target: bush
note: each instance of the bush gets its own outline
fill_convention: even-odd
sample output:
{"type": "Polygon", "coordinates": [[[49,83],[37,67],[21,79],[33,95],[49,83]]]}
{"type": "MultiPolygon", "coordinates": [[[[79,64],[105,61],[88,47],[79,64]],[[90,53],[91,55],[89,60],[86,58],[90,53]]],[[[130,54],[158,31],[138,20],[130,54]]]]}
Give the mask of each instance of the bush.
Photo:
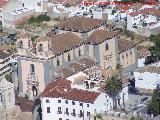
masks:
{"type": "Polygon", "coordinates": [[[30,24],[31,24],[37,21],[37,18],[33,16],[28,20],[29,25],[30,24]]]}
{"type": "Polygon", "coordinates": [[[46,15],[40,15],[36,17],[32,16],[28,21],[29,24],[38,23],[42,22],[43,21],[50,21],[50,17],[46,15]]]}
{"type": "Polygon", "coordinates": [[[11,74],[7,74],[6,76],[5,74],[5,79],[9,82],[13,83],[11,74]]]}

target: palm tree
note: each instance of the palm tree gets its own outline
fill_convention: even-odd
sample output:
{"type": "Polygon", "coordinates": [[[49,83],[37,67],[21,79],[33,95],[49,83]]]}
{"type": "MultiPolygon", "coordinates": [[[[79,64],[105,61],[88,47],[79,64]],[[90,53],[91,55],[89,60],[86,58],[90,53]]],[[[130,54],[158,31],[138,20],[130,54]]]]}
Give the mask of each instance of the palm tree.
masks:
{"type": "Polygon", "coordinates": [[[123,88],[121,79],[118,78],[118,75],[114,75],[110,77],[105,80],[105,85],[104,89],[107,95],[109,95],[113,100],[113,108],[116,109],[117,109],[117,97],[122,90],[122,88],[123,88]]]}

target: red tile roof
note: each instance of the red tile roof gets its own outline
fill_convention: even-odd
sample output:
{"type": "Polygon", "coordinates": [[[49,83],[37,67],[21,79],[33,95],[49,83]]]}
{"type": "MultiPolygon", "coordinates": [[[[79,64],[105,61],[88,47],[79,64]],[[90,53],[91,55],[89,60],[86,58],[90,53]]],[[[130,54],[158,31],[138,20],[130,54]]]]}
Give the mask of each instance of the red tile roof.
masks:
{"type": "Polygon", "coordinates": [[[94,102],[96,99],[100,94],[100,93],[88,91],[86,90],[82,90],[74,88],[75,89],[73,89],[66,94],[65,99],[77,101],[88,103],[94,103],[94,102]]]}
{"type": "Polygon", "coordinates": [[[124,50],[130,49],[136,46],[136,44],[132,41],[127,40],[123,40],[121,39],[119,43],[120,47],[119,45],[119,51],[120,53],[126,51],[124,50]]]}
{"type": "Polygon", "coordinates": [[[160,15],[160,10],[153,8],[145,8],[143,9],[142,9],[138,11],[129,13],[130,16],[134,17],[140,14],[147,14],[150,15],[148,14],[156,15],[156,16],[160,15]]]}
{"type": "Polygon", "coordinates": [[[42,93],[41,96],[41,97],[45,97],[58,98],[60,97],[65,99],[77,101],[89,103],[93,103],[97,97],[98,97],[100,93],[87,91],[85,90],[76,89],[71,88],[71,81],[64,79],[60,79],[56,80],[49,84],[42,93]]]}
{"type": "Polygon", "coordinates": [[[116,35],[117,35],[117,32],[104,30],[102,29],[98,29],[96,30],[88,37],[87,42],[91,44],[99,44],[103,42],[107,39],[111,39],[112,38],[116,35]]]}
{"type": "Polygon", "coordinates": [[[60,34],[56,36],[51,40],[53,48],[52,51],[53,49],[53,54],[56,55],[61,54],[61,53],[66,51],[74,47],[80,46],[80,45],[84,43],[84,41],[78,36],[70,32],[68,32],[66,33],[60,34]]]}
{"type": "Polygon", "coordinates": [[[143,48],[139,50],[139,56],[137,57],[142,58],[149,56],[150,54],[149,50],[147,48],[143,48]]]}
{"type": "Polygon", "coordinates": [[[56,25],[55,26],[55,27],[59,27],[61,29],[66,29],[73,30],[81,32],[88,31],[90,31],[95,28],[98,27],[102,26],[103,23],[104,25],[107,21],[108,20],[97,19],[85,17],[73,17],[68,19],[64,21],[63,21],[56,25]]]}
{"type": "Polygon", "coordinates": [[[0,8],[2,8],[5,4],[6,6],[7,1],[5,0],[0,0],[0,8]]]}
{"type": "Polygon", "coordinates": [[[48,84],[48,85],[42,93],[42,95],[40,96],[47,97],[56,97],[54,98],[64,97],[66,92],[70,90],[71,88],[71,81],[69,81],[63,78],[57,80],[55,80],[52,82],[48,84]],[[67,91],[65,91],[66,88],[67,91]]]}

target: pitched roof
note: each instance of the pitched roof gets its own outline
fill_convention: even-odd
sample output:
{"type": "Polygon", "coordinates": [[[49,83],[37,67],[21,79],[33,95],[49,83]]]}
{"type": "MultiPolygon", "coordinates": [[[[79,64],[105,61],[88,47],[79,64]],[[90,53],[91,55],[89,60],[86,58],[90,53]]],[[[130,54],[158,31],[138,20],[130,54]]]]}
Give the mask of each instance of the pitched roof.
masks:
{"type": "Polygon", "coordinates": [[[51,40],[53,48],[52,51],[53,49],[53,53],[54,55],[61,54],[61,53],[66,51],[74,47],[79,46],[82,44],[83,44],[83,42],[82,38],[81,38],[78,36],[70,32],[68,32],[66,33],[60,34],[55,37],[51,40]]]}
{"type": "Polygon", "coordinates": [[[97,97],[98,97],[100,93],[87,91],[85,90],[76,89],[71,88],[71,81],[64,79],[61,78],[61,79],[56,80],[50,83],[49,84],[42,93],[41,96],[42,97],[58,98],[60,97],[65,99],[77,101],[89,103],[93,103],[97,97]]]}
{"type": "Polygon", "coordinates": [[[63,78],[62,78],[55,80],[48,84],[48,85],[44,90],[41,95],[43,97],[51,97],[55,98],[64,97],[66,92],[69,91],[71,88],[71,81],[67,80],[63,78]],[[65,90],[66,88],[66,91],[65,90]]]}
{"type": "Polygon", "coordinates": [[[112,38],[118,33],[113,31],[107,31],[102,29],[98,29],[96,30],[88,37],[87,42],[91,44],[97,44],[101,43],[107,39],[111,39],[112,38]]]}
{"type": "Polygon", "coordinates": [[[137,44],[132,41],[121,39],[119,42],[119,51],[120,53],[126,51],[124,50],[130,49],[136,46],[136,45],[137,44]]]}
{"type": "Polygon", "coordinates": [[[2,8],[5,4],[6,6],[7,1],[5,0],[0,0],[0,8],[2,8]]]}
{"type": "Polygon", "coordinates": [[[75,89],[73,89],[66,94],[65,99],[77,101],[88,103],[94,103],[94,102],[96,99],[100,94],[100,93],[88,91],[86,90],[82,90],[74,88],[75,89]]]}
{"type": "Polygon", "coordinates": [[[149,14],[153,15],[157,15],[156,16],[160,15],[160,10],[159,10],[155,8],[145,8],[143,9],[142,9],[138,11],[134,12],[130,12],[129,15],[133,17],[138,16],[140,14],[144,14],[151,15],[149,14]]]}
{"type": "Polygon", "coordinates": [[[24,39],[29,38],[32,36],[27,32],[21,32],[17,37],[24,39]]]}
{"type": "Polygon", "coordinates": [[[59,27],[61,29],[66,29],[73,30],[81,32],[88,31],[90,31],[95,28],[98,27],[102,26],[103,23],[104,25],[107,21],[106,20],[91,18],[85,17],[81,17],[81,16],[79,17],[73,17],[59,23],[60,24],[55,25],[55,27],[59,27]]]}
{"type": "Polygon", "coordinates": [[[137,57],[142,58],[149,56],[150,54],[149,50],[147,48],[143,48],[139,50],[139,55],[138,53],[139,56],[137,57]]]}
{"type": "Polygon", "coordinates": [[[136,70],[136,72],[139,72],[144,73],[145,72],[156,73],[160,74],[160,66],[145,66],[147,67],[142,67],[136,70]]]}

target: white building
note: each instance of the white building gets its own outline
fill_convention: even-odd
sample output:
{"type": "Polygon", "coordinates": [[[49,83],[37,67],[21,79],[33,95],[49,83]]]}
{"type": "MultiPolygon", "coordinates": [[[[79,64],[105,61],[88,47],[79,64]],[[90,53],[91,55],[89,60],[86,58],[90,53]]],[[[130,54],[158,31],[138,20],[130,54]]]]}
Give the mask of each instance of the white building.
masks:
{"type": "Polygon", "coordinates": [[[28,9],[33,10],[37,12],[41,12],[39,13],[43,12],[47,12],[46,11],[45,2],[46,4],[47,6],[47,3],[46,3],[48,0],[18,0],[22,3],[23,7],[24,7],[28,9]]]}
{"type": "Polygon", "coordinates": [[[138,56],[139,54],[138,59],[138,67],[144,67],[145,66],[144,62],[145,64],[145,59],[146,57],[151,55],[149,51],[145,48],[143,48],[139,50],[139,53],[138,56]]]}
{"type": "Polygon", "coordinates": [[[87,91],[88,90],[84,90],[73,88],[71,88],[71,81],[63,79],[59,79],[59,80],[54,81],[48,85],[44,91],[41,96],[41,101],[42,115],[42,119],[45,120],[54,120],[52,119],[59,120],[64,120],[62,119],[69,120],[89,120],[90,117],[96,113],[103,113],[107,111],[108,110],[112,109],[113,104],[112,103],[112,98],[111,100],[108,96],[107,98],[104,93],[87,91]]]}
{"type": "MultiPolygon", "coordinates": [[[[101,87],[107,78],[112,76],[113,75],[113,71],[109,70],[108,71],[100,68],[94,67],[89,69],[88,69],[83,72],[80,72],[65,79],[72,81],[70,82],[72,82],[71,87],[74,88],[85,90],[97,92],[103,92],[102,88],[101,87]]],[[[127,84],[128,86],[127,80],[123,79],[122,82],[123,80],[123,88],[121,92],[118,97],[119,97],[119,101],[121,105],[122,104],[124,99],[124,101],[127,101],[128,99],[128,88],[127,84]]]]}
{"type": "Polygon", "coordinates": [[[129,14],[127,14],[127,30],[135,32],[135,33],[149,37],[152,34],[158,34],[160,31],[160,24],[157,18],[157,17],[159,14],[159,10],[154,8],[144,8],[142,9],[141,9],[137,11],[129,12],[129,14]]]}
{"type": "Polygon", "coordinates": [[[159,83],[160,79],[160,67],[158,66],[145,66],[147,67],[143,67],[138,69],[134,72],[135,82],[135,86],[136,88],[151,89],[153,90],[154,89],[157,87],[157,83],[159,83]]]}
{"type": "Polygon", "coordinates": [[[14,88],[14,84],[9,82],[3,77],[3,79],[1,76],[0,81],[0,107],[2,107],[2,105],[5,109],[6,110],[10,110],[15,107],[15,97],[14,88]]]}

